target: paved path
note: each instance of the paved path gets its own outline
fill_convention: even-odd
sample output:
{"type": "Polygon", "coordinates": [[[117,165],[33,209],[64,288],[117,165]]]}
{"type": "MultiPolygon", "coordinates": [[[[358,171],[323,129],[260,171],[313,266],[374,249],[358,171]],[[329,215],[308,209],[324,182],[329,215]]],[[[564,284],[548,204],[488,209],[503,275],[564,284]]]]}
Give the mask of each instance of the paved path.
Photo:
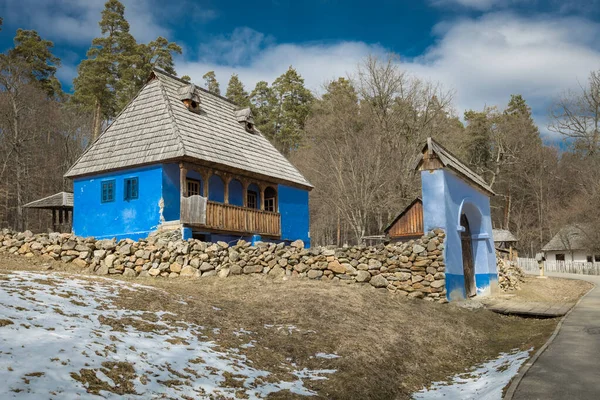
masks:
{"type": "Polygon", "coordinates": [[[593,276],[572,274],[546,273],[551,276],[580,279],[588,281],[597,285],[573,310],[565,320],[558,334],[555,339],[527,372],[519,385],[513,398],[517,400],[589,399],[600,400],[600,276],[593,276]]]}

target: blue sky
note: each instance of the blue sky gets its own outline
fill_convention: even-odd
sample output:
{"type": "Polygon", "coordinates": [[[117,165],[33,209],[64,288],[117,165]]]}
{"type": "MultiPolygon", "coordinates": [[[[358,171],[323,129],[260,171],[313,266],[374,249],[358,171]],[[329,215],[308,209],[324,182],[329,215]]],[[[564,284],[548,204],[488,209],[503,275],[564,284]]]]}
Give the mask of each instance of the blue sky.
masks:
{"type": "MultiPolygon", "coordinates": [[[[238,73],[250,90],[258,80],[272,81],[292,64],[303,75],[309,88],[318,92],[327,80],[354,74],[358,63],[370,54],[383,56],[390,51],[399,54],[399,67],[418,78],[438,82],[454,93],[455,112],[460,115],[467,109],[481,109],[487,105],[505,105],[511,93],[521,93],[533,108],[534,115],[543,133],[547,135],[547,112],[552,100],[567,90],[575,90],[585,82],[590,71],[600,67],[600,0],[539,1],[535,0],[491,0],[357,1],[323,0],[292,1],[288,0],[255,1],[179,0],[123,0],[132,32],[139,41],[150,41],[160,34],[184,47],[184,54],[177,59],[176,68],[180,75],[187,74],[198,84],[204,72],[213,69],[223,88],[232,73],[238,73]]],[[[55,43],[55,52],[64,61],[58,75],[67,90],[76,72],[76,67],[90,45],[92,38],[99,35],[98,21],[105,0],[0,0],[0,16],[4,17],[4,26],[0,36],[0,46],[4,49],[11,45],[16,28],[35,29],[55,43]]]]}

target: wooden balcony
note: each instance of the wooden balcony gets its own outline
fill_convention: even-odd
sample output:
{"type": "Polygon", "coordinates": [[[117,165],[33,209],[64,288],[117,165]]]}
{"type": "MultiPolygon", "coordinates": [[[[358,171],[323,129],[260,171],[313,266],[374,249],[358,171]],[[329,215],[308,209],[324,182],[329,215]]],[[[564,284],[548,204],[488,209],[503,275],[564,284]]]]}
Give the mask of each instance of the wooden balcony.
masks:
{"type": "Polygon", "coordinates": [[[181,212],[180,217],[181,223],[195,227],[204,228],[211,231],[230,233],[256,234],[269,237],[280,237],[281,233],[281,221],[279,213],[269,212],[260,210],[208,201],[199,196],[181,197],[181,212]]]}

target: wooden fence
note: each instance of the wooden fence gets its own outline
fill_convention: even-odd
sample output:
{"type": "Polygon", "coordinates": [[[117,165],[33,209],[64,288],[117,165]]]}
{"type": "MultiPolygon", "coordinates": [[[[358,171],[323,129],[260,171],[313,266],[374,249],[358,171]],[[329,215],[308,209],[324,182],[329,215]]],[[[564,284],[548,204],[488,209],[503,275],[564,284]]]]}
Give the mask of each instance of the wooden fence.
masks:
{"type": "MultiPolygon", "coordinates": [[[[551,272],[568,273],[590,275],[600,275],[600,263],[577,262],[569,261],[544,261],[544,270],[547,272],[551,272]]],[[[539,273],[539,266],[537,260],[530,258],[524,258],[518,257],[518,265],[525,271],[539,273]]]]}

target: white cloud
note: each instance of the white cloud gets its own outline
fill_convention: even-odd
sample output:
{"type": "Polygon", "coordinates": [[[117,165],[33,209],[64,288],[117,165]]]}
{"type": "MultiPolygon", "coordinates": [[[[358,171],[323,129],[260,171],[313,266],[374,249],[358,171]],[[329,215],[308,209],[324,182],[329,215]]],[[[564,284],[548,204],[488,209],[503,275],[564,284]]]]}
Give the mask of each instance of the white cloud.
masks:
{"type": "Polygon", "coordinates": [[[351,74],[355,71],[358,64],[370,54],[384,54],[385,50],[380,45],[371,45],[361,42],[351,42],[292,44],[287,43],[275,44],[272,39],[248,28],[236,29],[229,37],[218,37],[202,46],[197,60],[178,60],[176,64],[179,75],[189,75],[197,84],[202,84],[201,78],[207,71],[214,70],[224,92],[230,76],[234,73],[238,74],[250,92],[258,81],[264,80],[271,83],[291,65],[298,70],[305,80],[306,86],[314,91],[321,91],[321,87],[326,81],[351,74]]]}
{"type": "MultiPolygon", "coordinates": [[[[600,46],[593,41],[600,33],[600,25],[582,18],[570,17],[548,17],[526,18],[510,13],[491,13],[475,19],[462,19],[440,24],[434,28],[435,43],[418,58],[399,61],[402,68],[424,79],[441,82],[447,89],[454,90],[456,109],[460,115],[466,109],[481,109],[487,105],[506,106],[511,94],[522,94],[531,106],[541,130],[545,132],[547,110],[553,99],[566,89],[577,88],[580,82],[585,83],[589,72],[600,67],[600,46]]],[[[224,92],[230,74],[237,73],[250,91],[259,79],[271,82],[291,65],[299,71],[310,89],[320,91],[325,81],[355,73],[358,64],[369,54],[383,55],[387,51],[379,45],[361,42],[311,43],[304,44],[276,43],[259,33],[246,28],[238,30],[228,37],[219,37],[205,45],[198,60],[178,60],[177,67],[179,73],[190,75],[198,84],[206,71],[215,70],[224,92]]]]}
{"type": "MultiPolygon", "coordinates": [[[[0,5],[0,12],[4,19],[4,23],[17,25],[25,29],[36,29],[42,37],[58,42],[80,45],[90,45],[92,39],[100,35],[99,23],[106,0],[3,0],[0,5]]],[[[130,24],[130,32],[140,41],[149,41],[155,39],[158,35],[168,36],[170,31],[158,22],[154,13],[156,9],[151,1],[141,0],[121,0],[125,7],[125,16],[130,24]]]]}
{"type": "Polygon", "coordinates": [[[600,47],[593,41],[600,33],[600,25],[581,18],[525,18],[507,13],[487,15],[478,19],[462,20],[450,25],[440,25],[435,29],[440,39],[424,55],[406,64],[406,68],[421,76],[436,80],[456,89],[455,101],[459,110],[470,109],[480,109],[485,105],[505,105],[511,94],[522,94],[538,116],[538,123],[544,128],[547,109],[553,99],[566,89],[577,88],[579,82],[585,83],[589,72],[600,67],[600,47]]]}

